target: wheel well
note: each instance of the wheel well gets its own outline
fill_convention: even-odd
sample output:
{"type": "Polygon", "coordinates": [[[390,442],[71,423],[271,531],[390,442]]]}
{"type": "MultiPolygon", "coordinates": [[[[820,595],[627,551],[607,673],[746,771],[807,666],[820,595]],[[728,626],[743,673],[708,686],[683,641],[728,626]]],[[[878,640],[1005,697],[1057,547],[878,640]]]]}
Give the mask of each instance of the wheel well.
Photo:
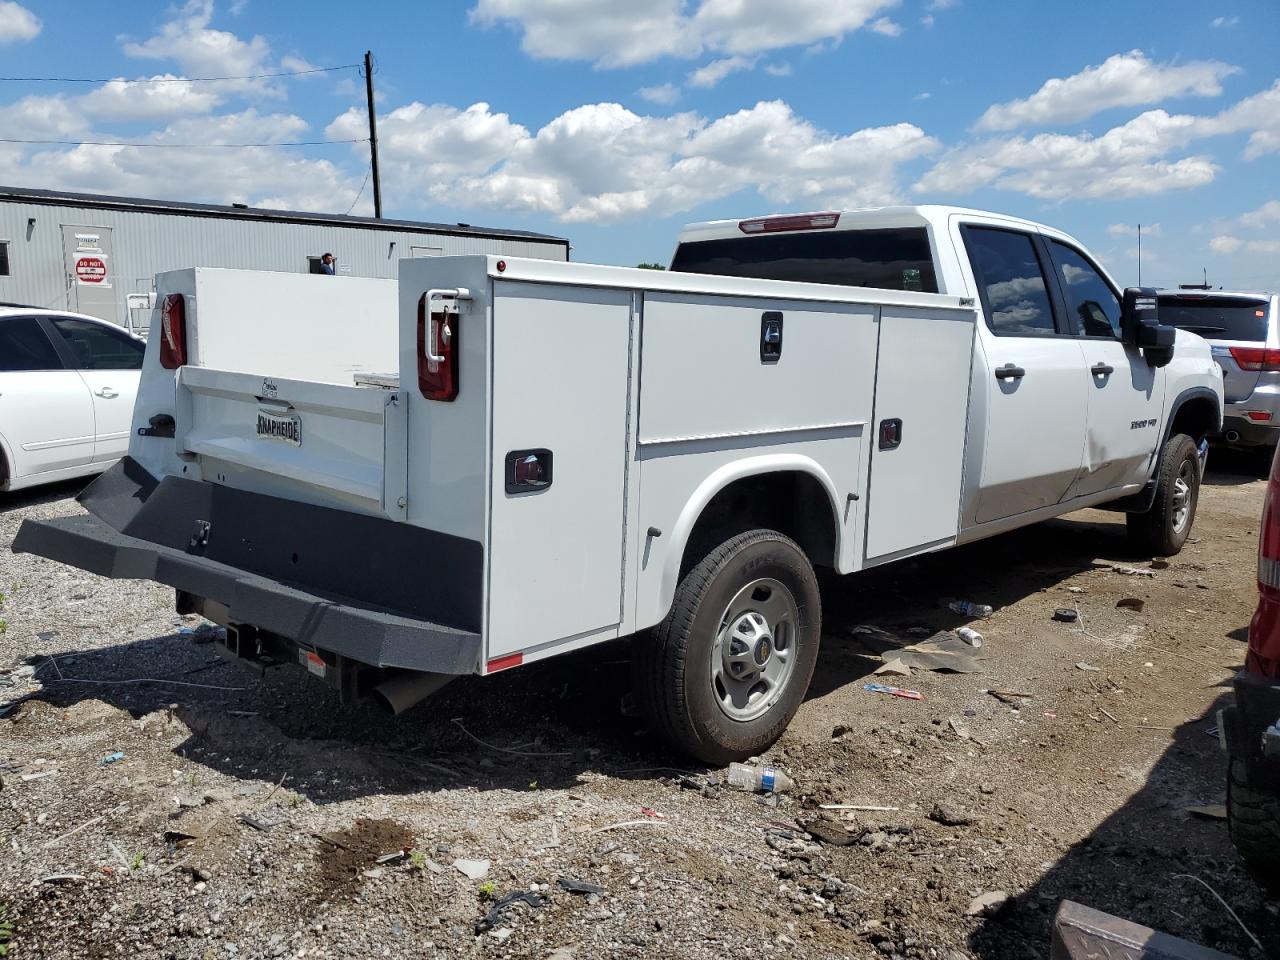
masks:
{"type": "Polygon", "coordinates": [[[763,528],[775,530],[794,539],[815,566],[833,567],[835,563],[836,529],[831,500],[821,482],[804,471],[783,471],[742,478],[733,482],[717,493],[704,507],[689,535],[682,558],[680,573],[681,578],[713,548],[731,537],[750,529],[763,528]]]}
{"type": "Polygon", "coordinates": [[[1216,402],[1206,397],[1194,397],[1183,403],[1177,410],[1171,425],[1170,436],[1182,433],[1199,442],[1218,427],[1219,419],[1216,402]]]}

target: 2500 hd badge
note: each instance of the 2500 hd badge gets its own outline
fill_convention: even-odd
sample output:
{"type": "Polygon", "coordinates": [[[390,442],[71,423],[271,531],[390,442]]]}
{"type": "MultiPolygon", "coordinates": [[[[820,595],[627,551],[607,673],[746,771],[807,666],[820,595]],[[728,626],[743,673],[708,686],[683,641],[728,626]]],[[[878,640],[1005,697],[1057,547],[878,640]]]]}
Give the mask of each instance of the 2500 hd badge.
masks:
{"type": "Polygon", "coordinates": [[[1158,419],[1144,419],[1142,420],[1136,420],[1131,422],[1131,429],[1141,429],[1151,427],[1155,427],[1158,423],[1158,419]]]}

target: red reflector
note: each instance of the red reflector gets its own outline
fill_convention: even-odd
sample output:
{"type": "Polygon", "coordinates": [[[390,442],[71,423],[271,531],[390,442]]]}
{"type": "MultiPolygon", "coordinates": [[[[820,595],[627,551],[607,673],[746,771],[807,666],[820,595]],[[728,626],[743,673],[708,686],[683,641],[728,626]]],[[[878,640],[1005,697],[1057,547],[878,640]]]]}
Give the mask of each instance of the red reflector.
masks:
{"type": "Polygon", "coordinates": [[[523,661],[523,653],[520,652],[491,659],[487,665],[486,673],[494,673],[503,670],[521,665],[523,661]]]}
{"type": "Polygon", "coordinates": [[[1271,413],[1268,411],[1246,411],[1245,415],[1250,420],[1256,422],[1268,422],[1271,418],[1271,413]]]}
{"type": "Polygon", "coordinates": [[[839,211],[807,214],[758,218],[740,221],[739,228],[743,233],[753,234],[835,228],[841,219],[839,211]]]}
{"type": "Polygon", "coordinates": [[[448,311],[442,304],[440,310],[434,310],[428,314],[427,294],[423,294],[419,301],[417,323],[418,380],[421,393],[426,399],[447,402],[453,401],[457,397],[459,388],[458,359],[459,313],[448,311]]]}
{"type": "Polygon", "coordinates": [[[1230,347],[1230,354],[1241,369],[1249,371],[1280,371],[1280,350],[1267,348],[1243,347],[1230,347]]]}
{"type": "Polygon", "coordinates": [[[181,294],[169,294],[163,301],[161,312],[161,329],[160,362],[164,369],[175,369],[186,364],[187,358],[185,327],[185,301],[181,294]]]}

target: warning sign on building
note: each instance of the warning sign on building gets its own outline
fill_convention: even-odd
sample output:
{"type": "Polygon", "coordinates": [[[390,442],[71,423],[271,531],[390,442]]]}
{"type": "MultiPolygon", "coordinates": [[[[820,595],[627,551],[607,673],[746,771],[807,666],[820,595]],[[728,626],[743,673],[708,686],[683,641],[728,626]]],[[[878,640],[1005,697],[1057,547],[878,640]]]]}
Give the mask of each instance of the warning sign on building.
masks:
{"type": "Polygon", "coordinates": [[[76,261],[75,270],[77,279],[80,283],[93,284],[101,284],[106,280],[107,270],[105,261],[99,257],[81,257],[76,261]]]}

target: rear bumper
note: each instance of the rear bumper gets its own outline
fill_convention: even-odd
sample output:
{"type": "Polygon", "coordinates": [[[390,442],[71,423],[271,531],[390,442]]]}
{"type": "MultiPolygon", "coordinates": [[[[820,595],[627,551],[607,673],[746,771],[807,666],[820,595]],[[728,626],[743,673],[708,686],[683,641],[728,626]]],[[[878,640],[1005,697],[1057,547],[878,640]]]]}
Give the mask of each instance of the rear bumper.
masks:
{"type": "Polygon", "coordinates": [[[479,544],[387,521],[176,478],[157,483],[128,457],[88,488],[80,500],[97,515],[24,522],[15,538],[13,552],[38,554],[110,578],[152,580],[224,605],[232,622],[251,625],[294,641],[303,647],[327,651],[373,666],[456,674],[477,672],[483,645],[478,629],[482,550],[479,544]]]}
{"type": "Polygon", "coordinates": [[[1280,721],[1280,683],[1243,672],[1234,679],[1235,705],[1224,709],[1219,716],[1224,748],[1231,757],[1245,762],[1249,765],[1251,779],[1256,780],[1258,788],[1280,794],[1280,733],[1276,729],[1280,721]]]}
{"type": "Polygon", "coordinates": [[[1239,436],[1227,442],[1235,444],[1252,446],[1275,445],[1280,438],[1280,416],[1273,414],[1273,423],[1261,423],[1250,420],[1241,414],[1232,414],[1230,405],[1224,418],[1222,432],[1217,436],[1224,440],[1233,433],[1239,436]]]}

